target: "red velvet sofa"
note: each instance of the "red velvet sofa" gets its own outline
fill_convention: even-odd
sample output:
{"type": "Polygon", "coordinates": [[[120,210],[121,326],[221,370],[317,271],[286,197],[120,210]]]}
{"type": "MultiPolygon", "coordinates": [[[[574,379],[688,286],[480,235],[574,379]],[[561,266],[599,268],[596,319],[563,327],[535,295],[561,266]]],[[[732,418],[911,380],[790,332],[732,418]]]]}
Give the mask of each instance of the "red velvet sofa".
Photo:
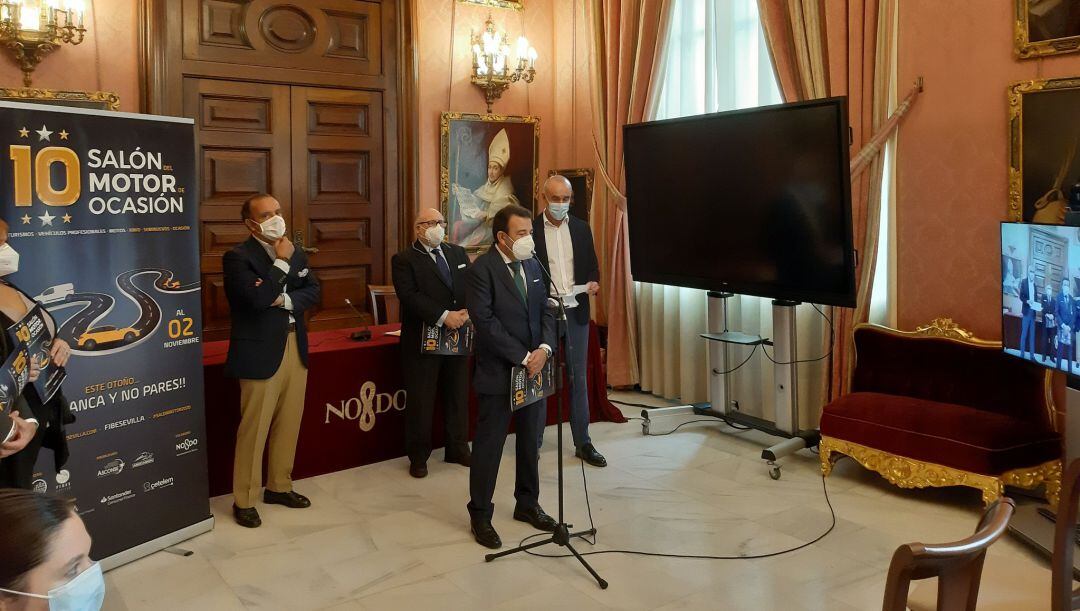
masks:
{"type": "Polygon", "coordinates": [[[828,476],[836,460],[846,455],[900,487],[967,486],[981,490],[985,504],[1001,496],[1006,484],[1032,489],[1044,483],[1048,499],[1054,505],[1060,487],[1062,446],[1050,390],[1051,372],[1003,353],[1000,343],[976,339],[947,319],[941,319],[912,333],[866,324],[857,326],[854,332],[856,359],[851,391],[825,407],[822,414],[820,456],[823,473],[828,476]]]}

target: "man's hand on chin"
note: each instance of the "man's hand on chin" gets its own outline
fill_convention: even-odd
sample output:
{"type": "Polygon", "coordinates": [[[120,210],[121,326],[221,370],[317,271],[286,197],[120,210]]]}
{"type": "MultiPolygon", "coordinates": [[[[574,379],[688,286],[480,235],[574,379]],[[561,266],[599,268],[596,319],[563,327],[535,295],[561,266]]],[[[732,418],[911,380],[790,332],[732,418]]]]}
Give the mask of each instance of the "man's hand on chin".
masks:
{"type": "Polygon", "coordinates": [[[526,369],[529,376],[532,377],[536,375],[542,370],[548,359],[548,353],[542,348],[538,348],[530,353],[526,365],[526,369]]]}

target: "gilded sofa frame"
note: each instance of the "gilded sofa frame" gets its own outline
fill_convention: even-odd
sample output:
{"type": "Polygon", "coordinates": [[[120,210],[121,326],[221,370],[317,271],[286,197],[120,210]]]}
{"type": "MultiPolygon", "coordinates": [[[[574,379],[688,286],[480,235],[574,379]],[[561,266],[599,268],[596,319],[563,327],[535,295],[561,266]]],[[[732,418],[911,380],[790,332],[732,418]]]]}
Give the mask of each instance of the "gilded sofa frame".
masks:
{"type": "MultiPolygon", "coordinates": [[[[822,435],[819,448],[821,469],[824,476],[829,476],[835,463],[844,456],[850,457],[865,468],[878,473],[891,483],[902,488],[964,486],[981,490],[983,502],[988,505],[1003,495],[1006,484],[1030,490],[1044,484],[1047,501],[1056,508],[1061,485],[1062,471],[1062,460],[1054,460],[1038,465],[1011,470],[997,476],[979,474],[886,452],[837,438],[822,435]]],[[[1001,348],[1001,342],[978,339],[972,333],[961,328],[948,318],[941,318],[910,333],[867,323],[857,325],[856,329],[868,327],[896,336],[911,338],[944,338],[967,345],[1001,348]]],[[[1044,405],[1054,431],[1059,431],[1052,391],[1053,371],[1047,370],[1044,387],[1044,405]]]]}

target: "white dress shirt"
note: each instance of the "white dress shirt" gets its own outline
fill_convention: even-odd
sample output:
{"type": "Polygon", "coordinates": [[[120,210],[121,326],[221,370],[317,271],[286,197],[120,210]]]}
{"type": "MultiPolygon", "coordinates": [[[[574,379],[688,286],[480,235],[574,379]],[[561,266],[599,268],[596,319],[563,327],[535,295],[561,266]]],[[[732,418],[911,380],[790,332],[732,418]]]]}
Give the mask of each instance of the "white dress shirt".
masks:
{"type": "MultiPolygon", "coordinates": [[[[492,245],[498,252],[506,265],[511,278],[515,278],[515,272],[510,266],[515,260],[509,257],[496,245],[492,245]]],[[[528,279],[525,274],[523,261],[518,273],[521,274],[524,281],[523,284],[526,288],[526,298],[528,294],[528,279]]],[[[547,352],[549,358],[552,356],[553,352],[550,346],[545,343],[541,343],[539,347],[547,352]]],[[[529,354],[526,355],[522,362],[523,367],[528,362],[529,354]]]]}
{"type": "MultiPolygon", "coordinates": [[[[273,261],[273,265],[281,270],[287,275],[291,268],[289,263],[283,260],[278,258],[273,246],[263,241],[256,238],[258,242],[264,249],[273,261]]],[[[280,307],[290,312],[289,319],[290,325],[296,322],[292,314],[293,308],[292,301],[287,292],[282,291],[283,302],[280,307]]]]}
{"type": "MultiPolygon", "coordinates": [[[[435,248],[429,246],[422,240],[418,240],[424,250],[435,264],[438,268],[438,259],[434,252],[435,248]]],[[[444,311],[437,322],[437,326],[443,326],[449,313],[448,309],[444,311]]],[[[441,251],[441,244],[439,247],[445,261],[446,258],[445,251],[441,251]]],[[[449,264],[447,260],[447,265],[449,269],[449,264]]]]}
{"type": "MultiPolygon", "coordinates": [[[[543,214],[545,236],[547,247],[549,269],[553,282],[551,293],[554,298],[572,294],[575,282],[574,273],[574,255],[568,219],[564,219],[558,226],[551,222],[546,212],[543,214]]],[[[572,303],[564,304],[566,308],[576,307],[577,302],[573,299],[572,303]]]]}

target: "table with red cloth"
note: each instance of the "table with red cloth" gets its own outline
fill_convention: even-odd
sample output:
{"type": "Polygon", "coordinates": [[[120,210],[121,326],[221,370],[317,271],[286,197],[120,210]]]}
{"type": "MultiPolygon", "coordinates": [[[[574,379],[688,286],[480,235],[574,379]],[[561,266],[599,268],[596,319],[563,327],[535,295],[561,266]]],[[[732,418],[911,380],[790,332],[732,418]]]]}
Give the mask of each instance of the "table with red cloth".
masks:
{"type": "MultiPolygon", "coordinates": [[[[371,326],[372,340],[364,342],[350,340],[352,329],[310,333],[309,375],[293,477],[297,479],[343,470],[405,455],[405,408],[407,399],[402,378],[399,337],[386,334],[399,329],[399,325],[371,326]]],[[[214,496],[231,493],[236,431],[239,423],[239,386],[237,380],[224,377],[224,364],[228,349],[228,341],[206,343],[204,347],[205,394],[210,494],[214,496]]],[[[621,412],[608,401],[597,327],[591,323],[588,369],[590,421],[627,422],[621,412]]],[[[437,403],[434,418],[434,448],[443,446],[442,411],[437,403]]],[[[548,425],[557,423],[557,396],[548,399],[548,425]]],[[[477,405],[474,394],[470,393],[470,440],[475,430],[477,405]]],[[[564,421],[568,421],[569,403],[568,387],[564,384],[564,421]]],[[[436,452],[432,458],[441,460],[441,452],[436,452]]]]}

